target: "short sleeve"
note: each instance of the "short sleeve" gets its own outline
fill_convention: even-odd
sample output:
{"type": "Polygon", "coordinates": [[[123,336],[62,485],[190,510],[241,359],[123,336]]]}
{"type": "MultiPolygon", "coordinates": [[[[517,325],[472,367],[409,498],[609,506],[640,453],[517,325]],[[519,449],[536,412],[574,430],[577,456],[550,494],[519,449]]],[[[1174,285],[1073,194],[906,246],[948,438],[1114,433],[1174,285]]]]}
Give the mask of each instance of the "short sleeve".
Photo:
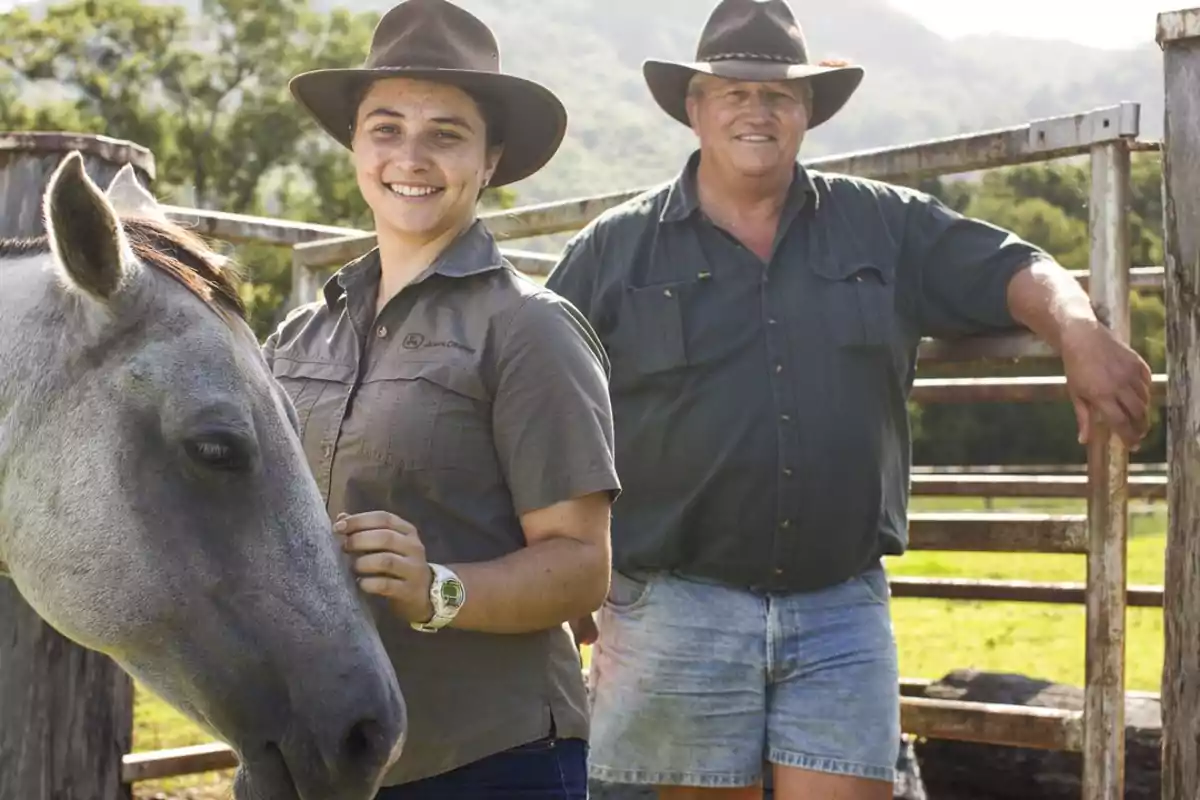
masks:
{"type": "Polygon", "coordinates": [[[1016,330],[1022,326],[1012,317],[1007,298],[1008,283],[1017,272],[1037,259],[1051,259],[1044,251],[1009,231],[984,221],[967,217],[949,208],[932,196],[914,193],[909,206],[904,241],[904,266],[907,274],[916,278],[921,334],[925,336],[944,337],[1016,330]]]}
{"type": "Polygon", "coordinates": [[[573,305],[548,290],[531,295],[509,318],[498,337],[493,406],[493,433],[500,465],[510,489],[516,511],[521,514],[591,493],[607,490],[615,498],[621,488],[615,470],[613,421],[608,386],[609,363],[589,323],[573,305]]]}
{"type": "Polygon", "coordinates": [[[593,245],[594,228],[587,228],[568,241],[557,264],[548,277],[545,286],[553,292],[566,299],[584,314],[593,326],[597,325],[596,289],[600,264],[593,245]]]}

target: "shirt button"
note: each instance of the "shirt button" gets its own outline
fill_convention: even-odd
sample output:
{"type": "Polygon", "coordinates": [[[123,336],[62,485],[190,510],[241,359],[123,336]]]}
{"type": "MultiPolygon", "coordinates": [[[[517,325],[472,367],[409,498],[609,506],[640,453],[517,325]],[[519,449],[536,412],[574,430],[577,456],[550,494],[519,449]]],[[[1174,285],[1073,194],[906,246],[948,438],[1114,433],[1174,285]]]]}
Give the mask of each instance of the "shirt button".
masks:
{"type": "Polygon", "coordinates": [[[669,289],[664,289],[663,293],[665,297],[672,297],[672,291],[669,289]]]}
{"type": "Polygon", "coordinates": [[[790,520],[784,520],[780,525],[780,527],[785,529],[790,527],[790,520]]]}
{"type": "Polygon", "coordinates": [[[780,418],[781,420],[785,422],[790,421],[790,416],[786,414],[782,414],[780,418]]]}
{"type": "Polygon", "coordinates": [[[388,334],[388,330],[386,326],[380,325],[377,329],[376,333],[379,338],[386,338],[388,334]]]}
{"type": "Polygon", "coordinates": [[[322,450],[324,457],[327,458],[331,457],[333,453],[333,445],[325,445],[322,450]]]}
{"type": "Polygon", "coordinates": [[[781,373],[783,368],[782,364],[777,364],[775,368],[775,372],[777,373],[781,373]]]}
{"type": "Polygon", "coordinates": [[[782,575],[783,573],[783,569],[781,568],[776,568],[774,571],[776,575],[782,575]]]}
{"type": "Polygon", "coordinates": [[[793,472],[790,468],[784,468],[783,470],[783,474],[788,477],[792,476],[793,472]]]}
{"type": "Polygon", "coordinates": [[[774,319],[768,319],[767,321],[769,325],[774,325],[776,324],[776,320],[774,319]]]}

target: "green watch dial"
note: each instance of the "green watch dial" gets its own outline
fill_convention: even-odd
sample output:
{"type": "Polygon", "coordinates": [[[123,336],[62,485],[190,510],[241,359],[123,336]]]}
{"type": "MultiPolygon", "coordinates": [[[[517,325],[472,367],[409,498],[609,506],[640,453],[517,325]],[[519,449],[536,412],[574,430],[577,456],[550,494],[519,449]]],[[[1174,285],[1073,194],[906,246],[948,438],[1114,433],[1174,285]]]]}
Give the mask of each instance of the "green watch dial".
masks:
{"type": "Polygon", "coordinates": [[[444,604],[451,608],[457,608],[461,606],[464,600],[465,592],[460,582],[453,580],[446,580],[440,586],[439,593],[444,604]]]}

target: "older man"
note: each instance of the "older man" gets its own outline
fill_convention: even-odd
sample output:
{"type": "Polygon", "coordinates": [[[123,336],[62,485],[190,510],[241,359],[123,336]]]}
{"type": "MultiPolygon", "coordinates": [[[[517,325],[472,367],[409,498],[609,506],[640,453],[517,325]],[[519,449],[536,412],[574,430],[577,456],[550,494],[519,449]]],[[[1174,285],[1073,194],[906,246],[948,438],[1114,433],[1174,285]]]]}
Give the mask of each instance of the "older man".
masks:
{"type": "Polygon", "coordinates": [[[929,196],[899,186],[803,169],[796,159],[805,131],[826,121],[847,102],[864,75],[856,65],[810,65],[802,32],[784,0],[724,0],[714,10],[700,39],[696,64],[649,61],[644,70],[652,95],[669,116],[693,128],[700,145],[676,180],[603,215],[571,241],[548,284],[587,314],[611,356],[618,467],[626,492],[613,509],[614,575],[593,659],[592,776],[606,781],[657,785],[661,798],[760,798],[763,758],[773,764],[775,795],[782,800],[890,799],[899,741],[898,673],[882,557],[905,551],[910,443],[906,403],[920,338],[1031,329],[1060,352],[1084,439],[1095,421],[1106,421],[1132,445],[1147,431],[1150,373],[1146,364],[1097,320],[1081,286],[1044,252],[1005,230],[955,214],[929,196]]]}

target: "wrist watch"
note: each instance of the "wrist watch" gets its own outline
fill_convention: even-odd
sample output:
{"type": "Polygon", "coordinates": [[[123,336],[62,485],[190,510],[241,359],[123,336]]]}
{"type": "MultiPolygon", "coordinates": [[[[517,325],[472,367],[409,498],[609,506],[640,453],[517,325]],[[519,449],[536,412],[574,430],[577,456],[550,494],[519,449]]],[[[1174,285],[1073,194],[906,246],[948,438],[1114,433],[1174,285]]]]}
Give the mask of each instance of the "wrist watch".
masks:
{"type": "Polygon", "coordinates": [[[451,569],[439,564],[429,564],[432,575],[430,590],[430,597],[434,612],[431,619],[423,623],[411,622],[411,627],[420,632],[436,632],[450,623],[465,602],[466,590],[460,578],[451,569]]]}

